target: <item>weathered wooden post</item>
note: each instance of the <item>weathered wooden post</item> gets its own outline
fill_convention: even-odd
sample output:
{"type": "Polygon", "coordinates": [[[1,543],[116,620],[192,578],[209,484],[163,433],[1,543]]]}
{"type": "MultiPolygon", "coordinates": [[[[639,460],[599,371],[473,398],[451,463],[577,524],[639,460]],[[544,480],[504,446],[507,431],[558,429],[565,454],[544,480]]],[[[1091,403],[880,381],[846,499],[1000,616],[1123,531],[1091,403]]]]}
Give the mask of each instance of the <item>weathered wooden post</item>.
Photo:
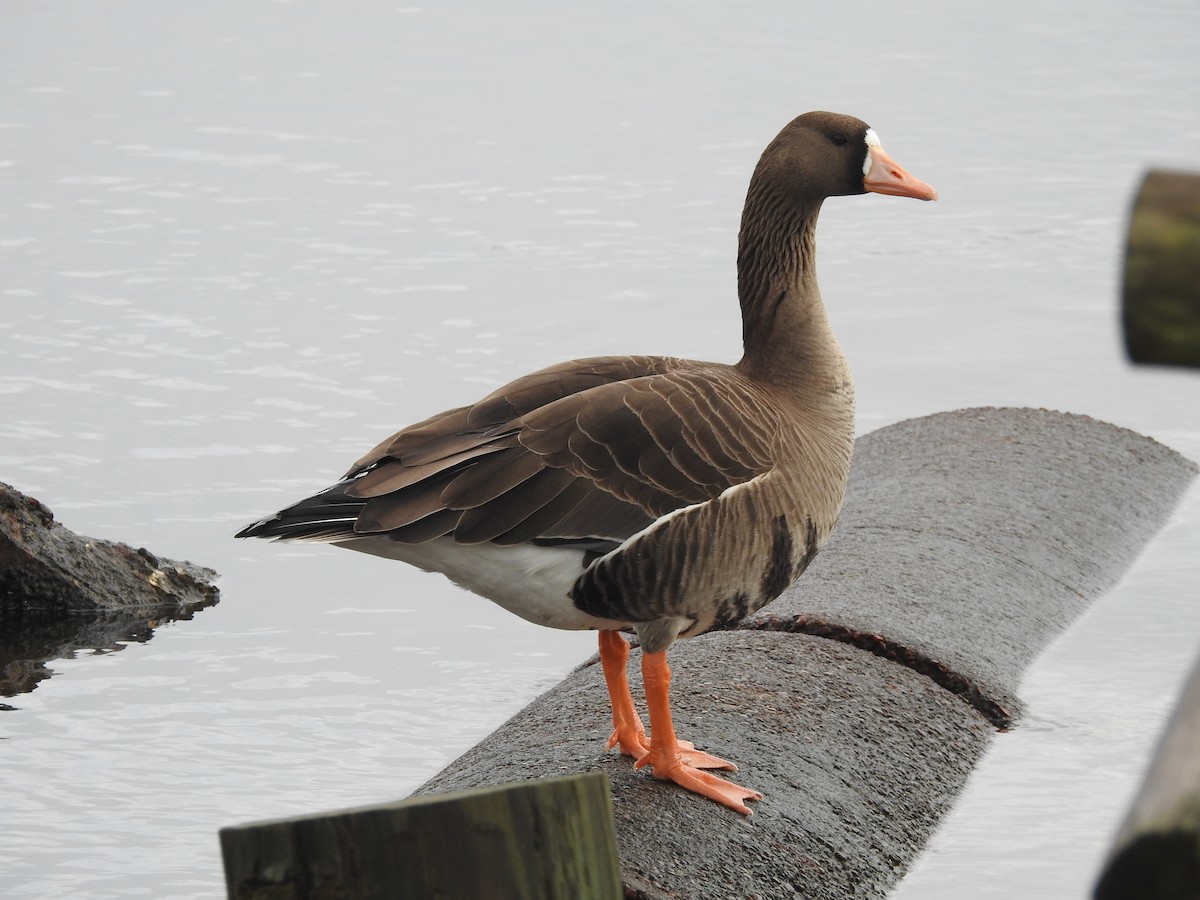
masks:
{"type": "MultiPolygon", "coordinates": [[[[1094,894],[1096,900],[1200,900],[1200,665],[1198,661],[1157,749],[1144,780],[1117,835],[1094,894]]],[[[1134,362],[1200,367],[1200,175],[1152,171],[1146,175],[1132,214],[1127,248],[1124,299],[1126,343],[1134,362]]]]}
{"type": "Polygon", "coordinates": [[[1095,894],[1096,900],[1195,900],[1200,897],[1200,663],[1196,664],[1166,733],[1162,738],[1138,794],[1121,827],[1095,894]]]}
{"type": "Polygon", "coordinates": [[[231,900],[300,900],[305,899],[472,900],[485,897],[500,900],[619,900],[623,895],[618,861],[609,779],[601,772],[415,798],[396,803],[224,828],[220,833],[228,895],[231,900]]]}
{"type": "Polygon", "coordinates": [[[1123,293],[1123,316],[1126,345],[1129,356],[1134,362],[1164,365],[1200,367],[1200,175],[1153,170],[1146,175],[1133,208],[1127,241],[1123,293]]]}

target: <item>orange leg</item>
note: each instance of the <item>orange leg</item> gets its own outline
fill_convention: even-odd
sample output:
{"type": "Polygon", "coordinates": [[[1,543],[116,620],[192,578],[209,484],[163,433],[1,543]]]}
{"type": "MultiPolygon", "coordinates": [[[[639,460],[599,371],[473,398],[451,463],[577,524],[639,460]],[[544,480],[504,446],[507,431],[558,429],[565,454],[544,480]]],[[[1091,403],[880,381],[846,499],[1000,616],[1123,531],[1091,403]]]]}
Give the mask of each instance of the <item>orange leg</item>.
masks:
{"type": "Polygon", "coordinates": [[[656,778],[668,780],[746,815],[752,813],[743,801],[750,799],[761,799],[762,795],[756,791],[744,788],[703,770],[707,768],[737,768],[730,763],[693,749],[689,743],[678,741],[673,727],[669,696],[670,673],[665,650],[655,653],[643,653],[642,670],[651,724],[651,745],[649,751],[635,763],[635,769],[650,765],[656,778]]]}
{"type": "Polygon", "coordinates": [[[629,644],[619,632],[600,630],[599,635],[599,653],[602,667],[611,702],[614,730],[608,742],[609,748],[619,745],[621,752],[639,760],[650,751],[644,727],[634,705],[627,678],[627,662],[629,654],[629,644]]]}

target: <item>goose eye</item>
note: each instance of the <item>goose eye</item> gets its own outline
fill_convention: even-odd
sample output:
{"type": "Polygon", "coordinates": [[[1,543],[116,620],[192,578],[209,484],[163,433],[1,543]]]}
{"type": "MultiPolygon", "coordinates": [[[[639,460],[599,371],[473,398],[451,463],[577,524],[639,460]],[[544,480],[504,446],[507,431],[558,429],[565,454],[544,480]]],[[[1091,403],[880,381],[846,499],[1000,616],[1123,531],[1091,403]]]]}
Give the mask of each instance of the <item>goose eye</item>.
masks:
{"type": "Polygon", "coordinates": [[[838,146],[842,146],[848,143],[848,139],[843,135],[840,134],[830,135],[830,139],[833,144],[838,146]]]}

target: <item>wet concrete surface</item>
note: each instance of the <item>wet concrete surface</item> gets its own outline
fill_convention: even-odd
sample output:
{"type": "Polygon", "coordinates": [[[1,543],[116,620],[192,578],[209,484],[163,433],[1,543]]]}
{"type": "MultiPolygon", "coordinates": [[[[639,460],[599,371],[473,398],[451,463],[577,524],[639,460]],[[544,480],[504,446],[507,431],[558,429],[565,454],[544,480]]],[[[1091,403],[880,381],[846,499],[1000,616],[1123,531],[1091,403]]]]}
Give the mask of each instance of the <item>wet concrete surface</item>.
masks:
{"type": "MultiPolygon", "coordinates": [[[[673,715],[680,736],[739,765],[729,779],[764,793],[748,819],[634,769],[630,759],[604,749],[611,727],[600,667],[586,666],[543,696],[421,788],[419,794],[596,770],[609,773],[625,886],[635,897],[813,897],[882,896],[948,808],[994,731],[978,712],[914,671],[839,643],[804,635],[724,631],[673,646],[673,715]]],[[[635,701],[642,705],[641,688],[633,678],[635,701]]]]}
{"type": "Polygon", "coordinates": [[[859,439],[846,507],[834,539],[799,582],[739,629],[678,642],[671,650],[675,723],[681,736],[740,765],[732,779],[764,793],[749,819],[660,781],[603,746],[612,727],[599,666],[584,665],[416,791],[418,795],[600,769],[611,777],[624,882],[628,896],[654,898],[815,898],[882,897],[898,880],[957,796],[992,736],[1019,716],[1018,684],[1022,671],[1049,641],[1117,580],[1162,525],[1196,472],[1195,464],[1148,438],[1089,418],[1029,409],[973,409],[905,421],[859,439]]]}
{"type": "Polygon", "coordinates": [[[1016,690],[1024,670],[1050,640],[1120,578],[1167,519],[1196,470],[1196,465],[1157,441],[1088,417],[1036,409],[986,409],[956,411],[905,421],[859,438],[846,502],[837,530],[822,555],[782,597],[745,621],[742,626],[796,627],[784,620],[801,618],[814,630],[819,622],[853,633],[878,635],[893,651],[921,657],[959,677],[962,692],[975,694],[982,709],[994,703],[998,717],[1010,720],[1020,711],[1016,690]]]}

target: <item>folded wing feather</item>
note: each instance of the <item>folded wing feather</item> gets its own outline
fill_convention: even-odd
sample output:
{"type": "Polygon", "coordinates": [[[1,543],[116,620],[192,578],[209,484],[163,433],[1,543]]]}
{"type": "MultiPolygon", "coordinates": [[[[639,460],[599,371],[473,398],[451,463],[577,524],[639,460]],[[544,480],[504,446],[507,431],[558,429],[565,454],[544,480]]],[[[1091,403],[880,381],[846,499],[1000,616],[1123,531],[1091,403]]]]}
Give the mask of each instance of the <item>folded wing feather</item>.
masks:
{"type": "Polygon", "coordinates": [[[732,367],[686,362],[664,357],[594,358],[561,364],[521,378],[474,404],[433,416],[390,437],[357,462],[342,482],[254,527],[259,535],[286,538],[332,539],[382,532],[397,541],[417,543],[452,534],[459,543],[588,543],[610,549],[673,510],[709,500],[771,468],[772,411],[732,367]],[[753,418],[746,415],[747,405],[757,405],[753,418]],[[763,423],[748,431],[746,421],[763,423]]]}

